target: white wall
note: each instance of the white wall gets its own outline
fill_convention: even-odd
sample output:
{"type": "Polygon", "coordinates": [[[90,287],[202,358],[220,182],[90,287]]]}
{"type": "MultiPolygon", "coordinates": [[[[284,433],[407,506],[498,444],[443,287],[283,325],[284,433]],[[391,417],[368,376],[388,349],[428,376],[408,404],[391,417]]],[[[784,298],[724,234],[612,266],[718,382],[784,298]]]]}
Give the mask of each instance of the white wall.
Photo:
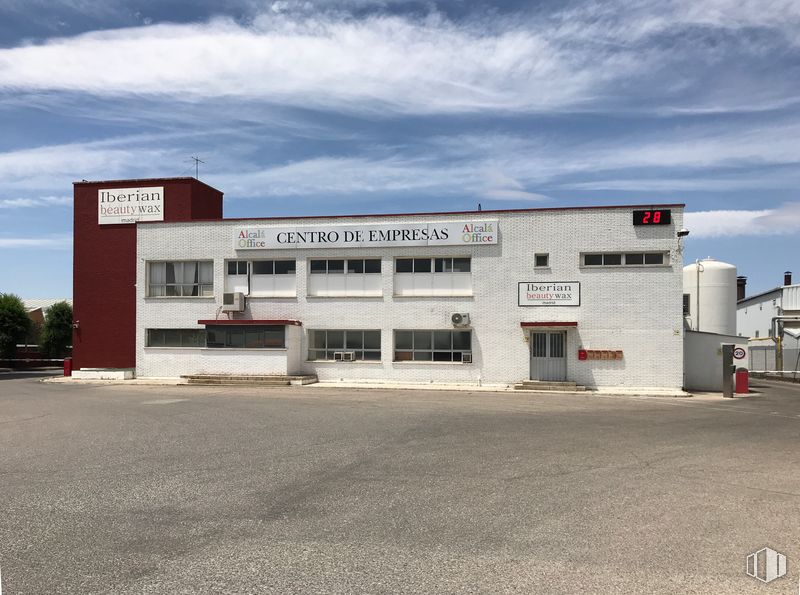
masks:
{"type": "Polygon", "coordinates": [[[691,331],[687,331],[685,337],[684,361],[685,379],[685,386],[686,390],[705,391],[722,391],[723,385],[721,343],[733,343],[744,348],[748,353],[744,359],[738,360],[734,359],[734,366],[739,367],[749,368],[749,351],[746,338],[730,335],[691,331]]]}
{"type": "MultiPolygon", "coordinates": [[[[297,297],[288,298],[250,298],[244,317],[256,319],[296,319],[302,321],[300,357],[302,369],[323,379],[509,384],[529,378],[529,347],[521,321],[575,321],[579,326],[567,332],[567,378],[590,387],[609,386],[681,388],[683,381],[682,292],[682,258],[674,232],[682,226],[682,209],[673,207],[673,225],[649,228],[633,227],[631,209],[542,210],[522,213],[483,213],[484,218],[499,220],[499,244],[475,246],[234,251],[234,232],[243,224],[239,221],[142,224],[138,226],[137,315],[137,375],[148,376],[185,373],[187,367],[195,368],[199,355],[174,349],[169,367],[161,364],[167,350],[144,349],[145,328],[199,328],[198,319],[214,319],[222,302],[226,259],[297,257],[297,297]],[[394,287],[394,257],[472,256],[472,296],[398,297],[394,287]],[[450,313],[469,312],[473,331],[473,364],[393,362],[393,329],[451,329],[450,313]],[[307,297],[308,258],[378,257],[382,258],[381,295],[376,297],[307,297]],[[145,298],[145,261],[159,259],[193,259],[214,258],[214,298],[145,298]],[[307,362],[307,329],[382,329],[382,361],[377,363],[341,363],[307,362]],[[577,307],[518,307],[517,282],[576,281],[581,282],[581,305],[577,307]],[[671,251],[668,267],[586,268],[580,266],[580,252],[627,251],[671,251]],[[577,361],[578,348],[623,350],[625,359],[577,361]],[[550,253],[550,268],[534,270],[533,253],[550,253]]],[[[473,213],[461,215],[388,217],[347,219],[347,223],[408,223],[416,221],[471,221],[481,217],[473,213]]],[[[218,358],[216,373],[252,366],[252,373],[265,369],[253,354],[241,353],[242,360],[218,358]]],[[[247,225],[286,227],[300,223],[293,220],[262,220],[247,225]]],[[[336,224],[332,219],[307,219],[301,225],[336,224]]]]}

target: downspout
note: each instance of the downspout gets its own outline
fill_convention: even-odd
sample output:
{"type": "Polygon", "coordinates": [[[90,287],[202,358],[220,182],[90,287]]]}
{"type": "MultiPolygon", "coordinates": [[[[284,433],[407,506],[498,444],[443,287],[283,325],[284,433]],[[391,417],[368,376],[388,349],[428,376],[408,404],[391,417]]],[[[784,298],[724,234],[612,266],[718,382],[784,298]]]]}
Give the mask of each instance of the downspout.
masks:
{"type": "Polygon", "coordinates": [[[784,371],[783,368],[783,343],[782,339],[783,333],[783,326],[782,322],[787,320],[796,321],[800,321],[800,316],[774,316],[771,321],[772,339],[776,344],[776,371],[780,372],[782,377],[784,371]]]}
{"type": "Polygon", "coordinates": [[[704,268],[701,263],[700,259],[696,259],[696,265],[696,326],[695,330],[700,332],[700,272],[704,272],[704,268]]]}

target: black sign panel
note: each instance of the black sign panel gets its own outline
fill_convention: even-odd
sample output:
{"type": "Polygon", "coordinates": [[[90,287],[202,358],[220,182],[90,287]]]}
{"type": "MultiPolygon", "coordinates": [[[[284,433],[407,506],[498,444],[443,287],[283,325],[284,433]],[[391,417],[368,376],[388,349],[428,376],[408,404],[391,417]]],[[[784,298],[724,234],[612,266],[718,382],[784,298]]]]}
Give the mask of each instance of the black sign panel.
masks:
{"type": "Polygon", "coordinates": [[[655,209],[651,210],[633,210],[633,226],[639,226],[662,225],[671,225],[671,210],[667,209],[655,209]]]}

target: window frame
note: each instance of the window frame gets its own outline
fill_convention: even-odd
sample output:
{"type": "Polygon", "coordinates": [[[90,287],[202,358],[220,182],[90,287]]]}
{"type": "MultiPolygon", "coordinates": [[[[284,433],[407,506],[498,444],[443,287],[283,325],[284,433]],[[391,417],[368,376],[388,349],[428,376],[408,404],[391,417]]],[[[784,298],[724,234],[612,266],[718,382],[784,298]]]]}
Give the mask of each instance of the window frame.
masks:
{"type": "Polygon", "coordinates": [[[353,352],[355,356],[354,362],[378,363],[382,362],[382,329],[308,329],[308,348],[306,352],[306,362],[335,362],[333,354],[337,352],[353,352]],[[342,347],[329,347],[330,342],[328,338],[329,333],[342,333],[342,347]],[[366,333],[377,333],[377,340],[378,348],[367,348],[366,333]],[[361,334],[360,347],[349,347],[348,334],[361,334]],[[317,347],[315,339],[318,333],[324,333],[324,347],[317,347]],[[312,357],[312,352],[321,352],[325,357],[312,357]],[[366,353],[377,354],[377,358],[366,358],[366,353]]]}
{"type": "Polygon", "coordinates": [[[409,274],[432,274],[436,275],[451,274],[472,274],[472,256],[462,256],[449,255],[445,256],[419,257],[394,257],[394,274],[408,275],[409,274]],[[398,262],[403,262],[412,261],[412,271],[398,271],[398,262]],[[462,261],[466,261],[468,270],[454,270],[456,260],[462,261]],[[445,270],[444,261],[450,261],[450,270],[445,270]],[[429,270],[417,270],[418,263],[423,269],[429,266],[429,270]],[[437,270],[439,262],[437,261],[442,261],[442,270],[437,270]],[[423,261],[429,261],[429,265],[423,265],[423,261]]]}
{"type": "Polygon", "coordinates": [[[599,252],[581,252],[579,256],[579,264],[580,268],[591,268],[595,269],[610,268],[639,268],[660,267],[667,268],[671,266],[670,261],[670,251],[641,251],[631,250],[629,251],[599,252]],[[648,258],[657,256],[661,257],[661,262],[655,263],[651,262],[647,262],[648,258]],[[602,263],[596,264],[591,264],[587,263],[587,258],[595,259],[600,258],[602,263]],[[628,263],[629,257],[641,257],[642,262],[636,262],[628,263]],[[606,260],[616,260],[619,256],[619,263],[613,262],[606,263],[606,260]]]}
{"type": "Polygon", "coordinates": [[[286,325],[237,325],[207,324],[205,328],[206,337],[205,346],[209,349],[233,349],[248,350],[253,349],[286,350],[286,325]],[[267,340],[265,332],[274,331],[277,329],[282,329],[282,338],[280,346],[274,345],[266,345],[267,340]],[[248,332],[251,334],[258,332],[262,334],[262,339],[263,345],[248,347],[246,343],[248,337],[248,332]],[[224,342],[221,344],[216,341],[212,343],[209,340],[209,332],[224,332],[224,342]],[[242,333],[242,345],[237,345],[232,344],[231,338],[233,332],[242,333]]]}
{"type": "Polygon", "coordinates": [[[382,259],[374,257],[362,257],[358,258],[308,258],[308,275],[322,275],[326,274],[341,275],[378,275],[382,274],[382,259]],[[329,264],[330,261],[338,262],[343,261],[343,270],[331,272],[329,264]],[[350,261],[356,262],[360,261],[362,272],[356,272],[350,271],[350,261]],[[313,271],[313,262],[325,262],[325,271],[313,271]],[[367,261],[378,263],[378,271],[367,271],[367,261]]]}
{"type": "Polygon", "coordinates": [[[196,299],[201,298],[214,299],[214,260],[151,260],[146,262],[146,298],[161,298],[180,299],[185,298],[196,299]],[[183,268],[187,263],[196,265],[195,274],[195,280],[191,282],[177,282],[176,264],[181,264],[181,276],[183,276],[183,268]],[[154,275],[153,267],[163,265],[163,283],[154,283],[153,279],[154,275]],[[183,287],[195,287],[198,295],[183,295],[183,287]],[[167,270],[170,263],[173,267],[173,276],[176,280],[172,282],[167,282],[167,270]],[[210,265],[210,277],[208,282],[203,281],[203,273],[208,272],[203,265],[210,265]],[[168,295],[168,288],[180,289],[180,295],[168,295]],[[163,288],[163,293],[153,293],[153,287],[163,288]]]}
{"type": "Polygon", "coordinates": [[[145,348],[152,348],[197,349],[206,347],[206,333],[204,328],[145,328],[145,348]],[[166,345],[166,332],[179,332],[179,345],[166,345]],[[158,345],[153,343],[153,336],[157,333],[164,333],[164,344],[158,345]],[[196,344],[188,344],[192,342],[186,338],[191,334],[196,334],[201,340],[196,344]]]}
{"type": "Polygon", "coordinates": [[[464,354],[473,354],[473,329],[451,329],[393,329],[393,336],[392,363],[470,364],[472,364],[472,357],[468,363],[463,361],[464,354]],[[403,347],[398,349],[398,333],[410,333],[411,343],[409,348],[403,347]],[[468,348],[456,347],[455,342],[455,335],[460,335],[468,337],[468,348]],[[444,333],[449,334],[449,341],[450,347],[446,349],[441,348],[441,340],[444,333]],[[418,349],[417,345],[418,339],[422,343],[418,349]],[[443,357],[443,354],[449,354],[449,359],[443,357]],[[426,355],[417,358],[417,353],[426,355]],[[403,353],[404,357],[398,357],[398,353],[403,353]],[[457,353],[459,358],[455,359],[457,353]]]}
{"type": "Polygon", "coordinates": [[[539,268],[541,269],[550,268],[549,253],[534,253],[534,268],[539,268]],[[537,260],[541,257],[545,258],[544,259],[544,264],[539,264],[537,260]]]}

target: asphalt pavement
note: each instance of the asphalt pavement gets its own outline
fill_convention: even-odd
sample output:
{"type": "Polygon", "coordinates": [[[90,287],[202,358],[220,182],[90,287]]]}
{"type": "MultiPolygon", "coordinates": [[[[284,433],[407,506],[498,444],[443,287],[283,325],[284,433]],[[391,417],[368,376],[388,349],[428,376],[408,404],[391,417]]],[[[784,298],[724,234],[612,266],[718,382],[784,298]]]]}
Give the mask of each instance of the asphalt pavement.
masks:
{"type": "Polygon", "coordinates": [[[3,595],[29,593],[427,593],[798,593],[800,561],[800,386],[758,383],[760,394],[734,400],[389,390],[54,384],[42,383],[36,375],[0,374],[0,566],[3,595]],[[745,557],[766,545],[788,556],[788,575],[765,585],[745,574],[745,557]]]}

